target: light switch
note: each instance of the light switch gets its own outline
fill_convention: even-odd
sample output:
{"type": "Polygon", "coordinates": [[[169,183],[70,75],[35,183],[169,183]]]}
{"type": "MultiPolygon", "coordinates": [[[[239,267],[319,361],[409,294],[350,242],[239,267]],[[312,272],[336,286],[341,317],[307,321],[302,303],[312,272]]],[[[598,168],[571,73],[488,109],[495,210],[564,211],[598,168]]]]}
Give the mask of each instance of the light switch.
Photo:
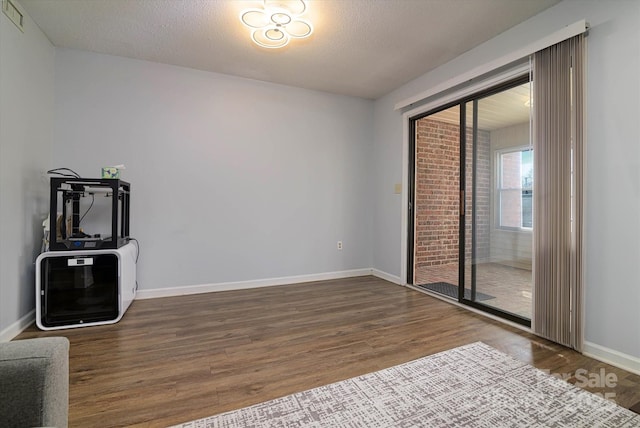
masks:
{"type": "Polygon", "coordinates": [[[400,183],[396,183],[394,189],[394,193],[397,194],[401,194],[402,192],[402,184],[400,183]]]}

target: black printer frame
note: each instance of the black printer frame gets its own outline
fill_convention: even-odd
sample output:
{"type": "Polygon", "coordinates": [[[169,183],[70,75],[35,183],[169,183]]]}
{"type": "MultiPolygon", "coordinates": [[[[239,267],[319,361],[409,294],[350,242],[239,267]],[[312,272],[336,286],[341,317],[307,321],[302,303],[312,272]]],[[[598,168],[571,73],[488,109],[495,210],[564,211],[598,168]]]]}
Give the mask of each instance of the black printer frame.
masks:
{"type": "Polygon", "coordinates": [[[92,247],[94,249],[116,249],[128,243],[129,233],[130,193],[130,183],[117,179],[93,179],[58,177],[50,177],[50,228],[49,247],[50,251],[63,250],[85,250],[89,248],[77,244],[83,241],[72,239],[80,231],[80,198],[87,187],[97,187],[110,188],[112,197],[111,210],[111,235],[110,239],[101,240],[99,244],[92,247]],[[69,201],[72,203],[71,234],[67,230],[64,236],[58,239],[58,224],[57,219],[59,210],[62,214],[61,225],[67,225],[67,214],[66,205],[69,201]],[[58,207],[58,193],[62,193],[62,207],[58,207]],[[61,188],[67,184],[69,188],[61,188]]]}

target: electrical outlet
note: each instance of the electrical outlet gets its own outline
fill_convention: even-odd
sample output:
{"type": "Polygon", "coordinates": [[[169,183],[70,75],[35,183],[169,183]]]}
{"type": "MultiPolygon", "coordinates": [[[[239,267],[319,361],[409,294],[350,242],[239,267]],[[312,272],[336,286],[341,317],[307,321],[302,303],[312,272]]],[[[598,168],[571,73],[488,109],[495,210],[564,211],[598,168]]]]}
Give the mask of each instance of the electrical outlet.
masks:
{"type": "Polygon", "coordinates": [[[343,243],[342,241],[338,241],[337,244],[337,248],[338,250],[342,250],[343,248],[343,243]]]}

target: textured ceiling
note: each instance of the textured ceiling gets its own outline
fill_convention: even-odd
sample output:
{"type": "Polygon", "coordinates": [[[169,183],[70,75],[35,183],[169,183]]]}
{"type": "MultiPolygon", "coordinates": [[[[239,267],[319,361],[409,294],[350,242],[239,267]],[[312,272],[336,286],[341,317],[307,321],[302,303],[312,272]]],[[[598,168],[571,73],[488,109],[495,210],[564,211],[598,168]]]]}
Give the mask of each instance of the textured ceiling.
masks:
{"type": "Polygon", "coordinates": [[[553,5],[560,0],[310,0],[305,18],[313,23],[315,31],[310,38],[294,40],[283,49],[263,49],[251,43],[248,29],[241,24],[239,17],[241,9],[261,6],[261,0],[17,0],[56,46],[85,50],[170,64],[311,89],[372,99],[377,98],[474,47],[553,5]]]}
{"type": "MultiPolygon", "coordinates": [[[[478,128],[486,131],[490,131],[528,122],[530,121],[530,100],[531,90],[530,83],[526,83],[501,92],[479,99],[478,104],[478,128]]],[[[460,113],[459,108],[457,105],[428,116],[429,118],[456,125],[460,123],[460,113]]],[[[467,124],[473,123],[473,108],[471,102],[467,103],[466,120],[467,124]]]]}

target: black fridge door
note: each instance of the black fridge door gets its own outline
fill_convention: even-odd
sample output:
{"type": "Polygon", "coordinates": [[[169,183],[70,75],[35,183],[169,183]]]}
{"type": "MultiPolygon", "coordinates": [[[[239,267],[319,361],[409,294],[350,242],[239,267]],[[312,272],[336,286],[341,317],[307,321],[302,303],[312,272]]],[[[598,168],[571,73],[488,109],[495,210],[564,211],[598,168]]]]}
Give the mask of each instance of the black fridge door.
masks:
{"type": "Polygon", "coordinates": [[[115,320],[119,315],[118,292],[118,258],[116,254],[101,254],[97,255],[88,255],[48,257],[41,260],[41,321],[44,326],[50,327],[115,320]]]}

